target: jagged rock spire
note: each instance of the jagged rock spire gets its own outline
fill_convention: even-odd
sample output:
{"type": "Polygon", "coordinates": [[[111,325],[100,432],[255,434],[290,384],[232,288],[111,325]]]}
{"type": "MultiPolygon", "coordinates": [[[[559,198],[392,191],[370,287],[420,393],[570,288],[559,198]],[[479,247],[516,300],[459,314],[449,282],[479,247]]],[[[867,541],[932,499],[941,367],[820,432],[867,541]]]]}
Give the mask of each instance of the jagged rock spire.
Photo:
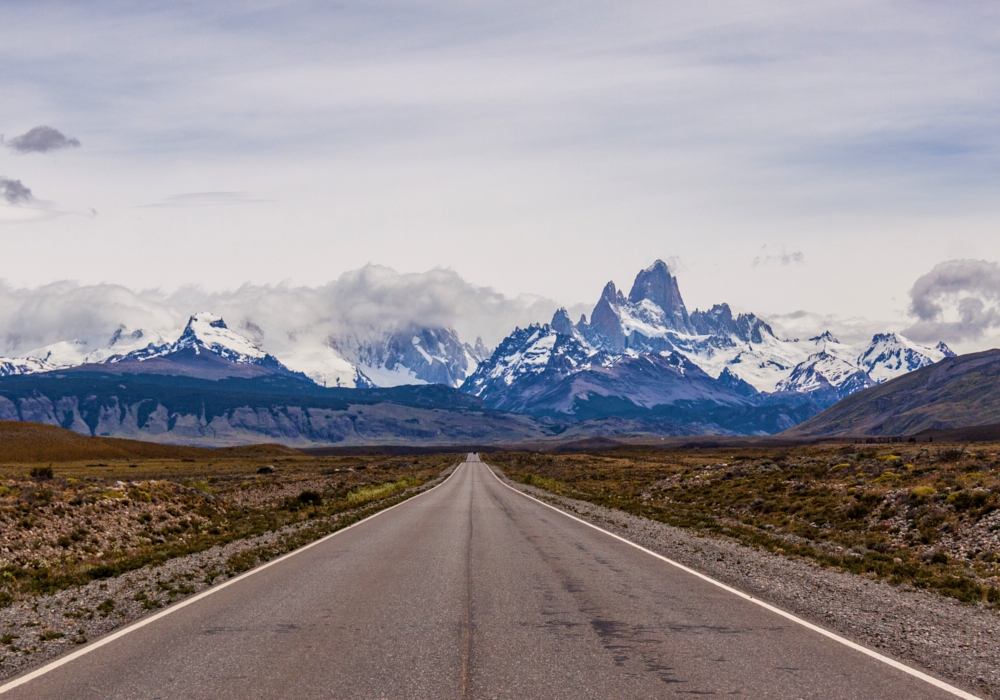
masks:
{"type": "Polygon", "coordinates": [[[679,290],[676,278],[671,274],[667,265],[661,260],[657,260],[649,267],[638,273],[628,297],[629,302],[635,304],[647,300],[657,305],[665,313],[667,321],[675,330],[689,332],[693,331],[690,321],[689,316],[679,290]]]}
{"type": "Polygon", "coordinates": [[[573,324],[565,308],[559,308],[554,315],[551,324],[552,327],[557,333],[565,335],[572,335],[574,329],[573,324]]]}

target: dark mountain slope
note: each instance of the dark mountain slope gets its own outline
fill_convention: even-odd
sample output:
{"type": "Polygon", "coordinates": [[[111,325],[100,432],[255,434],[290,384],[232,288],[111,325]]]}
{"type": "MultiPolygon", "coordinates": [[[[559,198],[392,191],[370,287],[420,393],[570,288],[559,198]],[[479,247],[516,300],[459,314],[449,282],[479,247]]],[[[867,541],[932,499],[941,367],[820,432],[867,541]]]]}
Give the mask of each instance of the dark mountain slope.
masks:
{"type": "Polygon", "coordinates": [[[539,438],[547,433],[530,418],[488,410],[479,399],[442,385],[411,386],[377,389],[328,389],[293,375],[280,373],[254,377],[231,377],[213,381],[195,377],[154,374],[130,375],[94,369],[0,378],[0,420],[31,421],[66,428],[85,435],[135,438],[160,442],[214,446],[258,442],[278,442],[289,445],[343,444],[442,443],[470,442],[493,443],[539,438]]]}
{"type": "Polygon", "coordinates": [[[823,412],[781,435],[791,437],[816,437],[846,435],[869,436],[911,435],[925,430],[958,428],[1000,422],[1000,350],[988,351],[949,358],[850,396],[823,412]]]}

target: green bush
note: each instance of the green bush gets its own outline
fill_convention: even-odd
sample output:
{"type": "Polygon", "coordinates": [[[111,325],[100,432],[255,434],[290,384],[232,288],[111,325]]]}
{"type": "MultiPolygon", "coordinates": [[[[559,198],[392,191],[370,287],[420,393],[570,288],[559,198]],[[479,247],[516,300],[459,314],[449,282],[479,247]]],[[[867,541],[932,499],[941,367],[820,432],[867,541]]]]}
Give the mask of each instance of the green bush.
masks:
{"type": "Polygon", "coordinates": [[[920,486],[913,489],[910,494],[911,499],[920,503],[928,501],[935,496],[936,491],[933,487],[927,486],[920,486]]]}
{"type": "Polygon", "coordinates": [[[963,490],[951,494],[947,497],[946,502],[954,507],[958,511],[963,511],[975,508],[980,508],[986,504],[991,494],[987,491],[971,490],[963,490]]]}

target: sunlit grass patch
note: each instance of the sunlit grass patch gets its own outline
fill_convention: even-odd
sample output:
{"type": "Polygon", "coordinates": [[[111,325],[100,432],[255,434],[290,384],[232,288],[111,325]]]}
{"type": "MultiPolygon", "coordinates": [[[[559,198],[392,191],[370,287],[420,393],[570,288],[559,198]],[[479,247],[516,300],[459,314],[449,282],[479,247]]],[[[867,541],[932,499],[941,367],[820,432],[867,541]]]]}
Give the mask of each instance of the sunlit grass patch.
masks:
{"type": "Polygon", "coordinates": [[[361,503],[373,500],[380,499],[399,492],[417,484],[416,480],[405,477],[396,481],[380,484],[365,486],[360,487],[348,493],[346,498],[353,503],[361,503]]]}
{"type": "Polygon", "coordinates": [[[563,491],[565,484],[559,480],[543,477],[529,473],[522,478],[523,483],[552,491],[559,492],[563,491]]]}

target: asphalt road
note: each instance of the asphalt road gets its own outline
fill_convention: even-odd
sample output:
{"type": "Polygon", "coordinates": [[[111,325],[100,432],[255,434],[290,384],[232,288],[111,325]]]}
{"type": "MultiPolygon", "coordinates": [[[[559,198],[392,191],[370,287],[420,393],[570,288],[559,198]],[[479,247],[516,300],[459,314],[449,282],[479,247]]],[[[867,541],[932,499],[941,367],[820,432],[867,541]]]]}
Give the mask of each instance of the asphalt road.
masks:
{"type": "Polygon", "coordinates": [[[391,698],[642,698],[705,695],[769,698],[953,699],[953,695],[782,617],[542,505],[502,485],[474,455],[451,478],[433,490],[81,656],[10,691],[3,699],[108,699],[391,698]]]}

